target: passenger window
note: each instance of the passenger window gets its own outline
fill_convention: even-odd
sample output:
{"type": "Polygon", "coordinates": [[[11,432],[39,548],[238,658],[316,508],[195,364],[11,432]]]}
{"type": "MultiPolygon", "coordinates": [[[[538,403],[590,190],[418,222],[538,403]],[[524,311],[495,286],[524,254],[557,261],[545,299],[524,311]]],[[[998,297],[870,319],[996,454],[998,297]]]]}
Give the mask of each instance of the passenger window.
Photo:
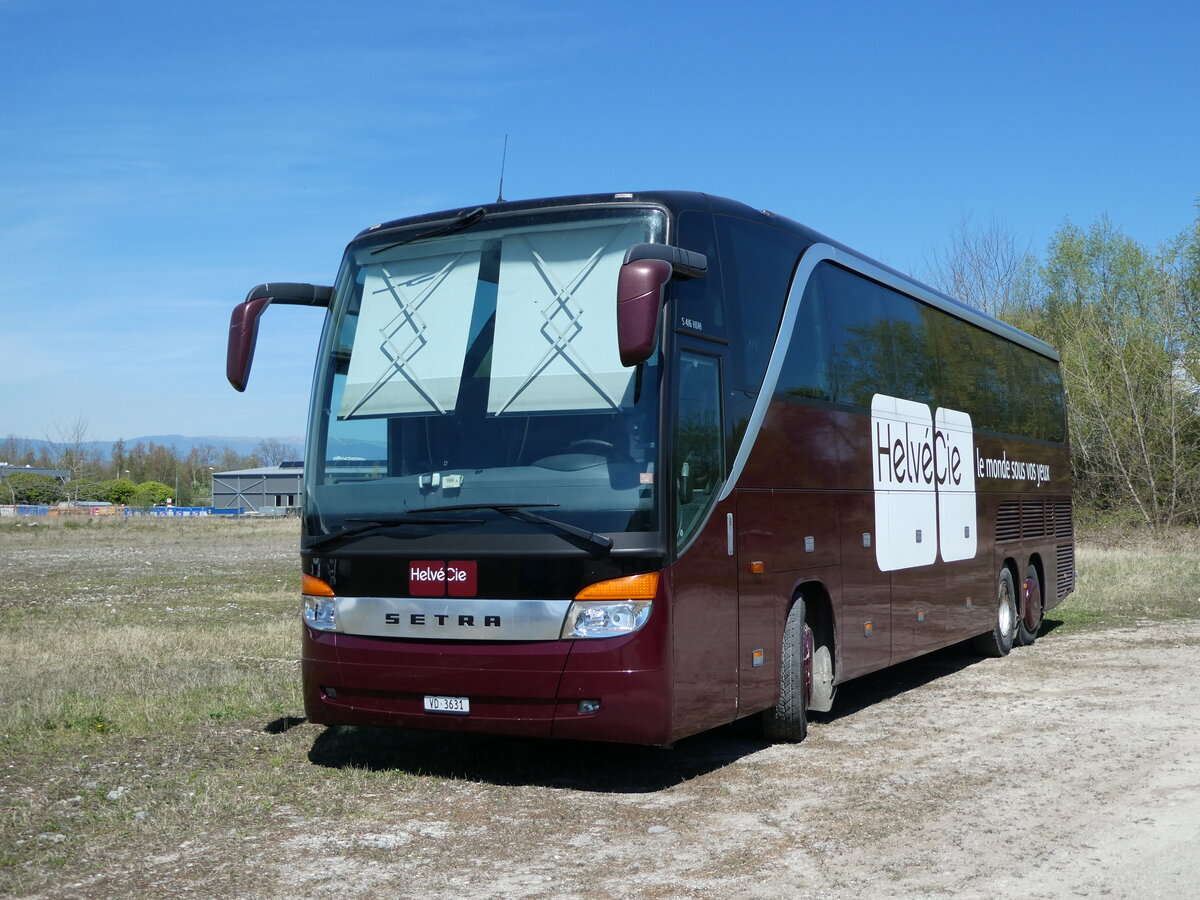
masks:
{"type": "Polygon", "coordinates": [[[894,367],[888,318],[881,293],[866,279],[834,266],[821,266],[821,273],[829,301],[826,307],[829,319],[831,346],[831,377],[833,393],[837,402],[868,409],[875,393],[894,395],[892,388],[894,367]]]}
{"type": "Polygon", "coordinates": [[[892,395],[929,405],[934,403],[934,388],[938,381],[938,364],[932,322],[937,313],[934,309],[907,296],[872,283],[873,288],[883,296],[892,346],[894,365],[892,395]]]}
{"type": "Polygon", "coordinates": [[[873,394],[880,393],[928,404],[932,403],[939,373],[934,341],[933,323],[937,312],[914,299],[849,271],[833,266],[822,265],[818,270],[822,279],[830,333],[831,385],[836,402],[869,409],[873,394]]]}
{"type": "Polygon", "coordinates": [[[824,311],[824,299],[819,268],[809,280],[799,307],[791,338],[776,388],[776,394],[791,399],[833,400],[827,367],[828,337],[824,311]]]}
{"type": "Polygon", "coordinates": [[[718,359],[683,351],[679,359],[677,417],[673,445],[672,473],[675,479],[677,546],[682,546],[691,536],[699,525],[720,483],[723,471],[719,364],[718,359]]]}

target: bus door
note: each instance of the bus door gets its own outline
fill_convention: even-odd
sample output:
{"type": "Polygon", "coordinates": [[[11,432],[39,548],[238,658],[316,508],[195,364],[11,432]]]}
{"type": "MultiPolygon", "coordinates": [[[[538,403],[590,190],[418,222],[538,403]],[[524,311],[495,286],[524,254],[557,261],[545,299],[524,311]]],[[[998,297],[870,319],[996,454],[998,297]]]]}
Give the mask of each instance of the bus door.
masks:
{"type": "Polygon", "coordinates": [[[685,723],[691,731],[731,722],[737,713],[737,589],[733,540],[734,497],[714,504],[725,470],[721,396],[721,357],[699,347],[679,350],[674,376],[675,418],[669,455],[674,498],[673,523],[675,543],[683,551],[672,569],[671,598],[675,728],[685,723]]]}

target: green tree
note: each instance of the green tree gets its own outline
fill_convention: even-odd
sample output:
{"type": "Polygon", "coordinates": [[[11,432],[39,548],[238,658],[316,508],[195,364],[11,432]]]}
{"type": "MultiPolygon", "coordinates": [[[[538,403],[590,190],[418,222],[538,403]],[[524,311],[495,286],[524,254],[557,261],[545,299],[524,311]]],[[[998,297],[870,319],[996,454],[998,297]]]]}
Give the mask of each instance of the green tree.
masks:
{"type": "Polygon", "coordinates": [[[10,494],[14,503],[36,505],[57,503],[66,497],[62,484],[55,478],[31,472],[14,472],[6,475],[3,484],[6,493],[10,494]]]}
{"type": "Polygon", "coordinates": [[[1067,225],[1053,238],[1044,268],[1046,325],[1061,352],[1071,417],[1073,463],[1080,500],[1098,510],[1130,509],[1147,525],[1156,526],[1196,519],[1200,499],[1200,447],[1194,439],[1197,429],[1197,396],[1187,370],[1195,345],[1195,331],[1187,326],[1185,291],[1169,247],[1153,253],[1123,234],[1104,218],[1086,231],[1067,225]]]}
{"type": "Polygon", "coordinates": [[[116,505],[123,505],[128,504],[137,491],[137,486],[128,478],[116,478],[101,483],[100,487],[101,499],[116,505]]]}
{"type": "Polygon", "coordinates": [[[67,486],[72,499],[79,501],[106,501],[103,490],[102,483],[87,479],[79,479],[73,481],[67,486]]]}
{"type": "MultiPolygon", "coordinates": [[[[1076,501],[1080,506],[1104,513],[1128,513],[1149,527],[1200,520],[1200,343],[1200,217],[1192,229],[1157,250],[1145,248],[1124,234],[1105,217],[1085,229],[1066,221],[1052,237],[1041,264],[1018,273],[1009,291],[996,306],[999,317],[1053,344],[1060,351],[1067,399],[1076,501]]],[[[956,271],[953,275],[961,284],[977,284],[987,279],[956,271]]]]}
{"type": "Polygon", "coordinates": [[[952,252],[938,258],[945,271],[930,278],[948,289],[1005,283],[1009,289],[973,292],[990,300],[997,316],[1049,342],[1060,350],[1068,406],[1073,470],[1077,505],[1104,513],[1129,514],[1149,527],[1200,520],[1200,215],[1191,228],[1157,250],[1139,245],[1104,216],[1086,229],[1066,221],[1052,237],[1040,264],[1000,269],[1013,275],[1007,282],[996,277],[995,255],[976,251],[1005,244],[992,232],[973,236],[958,232],[952,252]]]}
{"type": "Polygon", "coordinates": [[[157,481],[147,481],[138,485],[130,500],[128,505],[143,507],[149,507],[162,504],[173,497],[173,489],[169,486],[157,481]]]}

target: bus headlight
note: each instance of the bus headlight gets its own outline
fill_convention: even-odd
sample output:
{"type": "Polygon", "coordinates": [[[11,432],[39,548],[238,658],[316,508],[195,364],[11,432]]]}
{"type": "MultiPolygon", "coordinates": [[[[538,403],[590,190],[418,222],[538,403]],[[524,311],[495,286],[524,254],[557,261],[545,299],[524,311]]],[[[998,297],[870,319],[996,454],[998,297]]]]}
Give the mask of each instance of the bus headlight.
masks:
{"type": "Polygon", "coordinates": [[[650,616],[652,600],[630,600],[597,602],[575,600],[568,611],[561,636],[565,639],[574,638],[603,638],[626,635],[635,632],[643,626],[650,616]]]}
{"type": "Polygon", "coordinates": [[[303,619],[306,625],[315,630],[329,632],[336,632],[341,631],[337,614],[337,600],[333,597],[304,595],[303,600],[303,619]]]}

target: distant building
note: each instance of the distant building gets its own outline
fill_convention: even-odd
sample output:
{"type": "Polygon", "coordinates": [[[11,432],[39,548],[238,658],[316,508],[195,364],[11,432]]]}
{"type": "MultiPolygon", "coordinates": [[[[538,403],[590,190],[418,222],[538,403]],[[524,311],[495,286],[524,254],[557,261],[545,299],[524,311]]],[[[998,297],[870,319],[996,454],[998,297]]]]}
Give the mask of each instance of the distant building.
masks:
{"type": "Polygon", "coordinates": [[[214,510],[229,509],[250,510],[266,514],[281,515],[298,509],[302,503],[303,481],[303,461],[288,461],[276,466],[261,467],[229,472],[212,473],[212,506],[214,510]]]}

